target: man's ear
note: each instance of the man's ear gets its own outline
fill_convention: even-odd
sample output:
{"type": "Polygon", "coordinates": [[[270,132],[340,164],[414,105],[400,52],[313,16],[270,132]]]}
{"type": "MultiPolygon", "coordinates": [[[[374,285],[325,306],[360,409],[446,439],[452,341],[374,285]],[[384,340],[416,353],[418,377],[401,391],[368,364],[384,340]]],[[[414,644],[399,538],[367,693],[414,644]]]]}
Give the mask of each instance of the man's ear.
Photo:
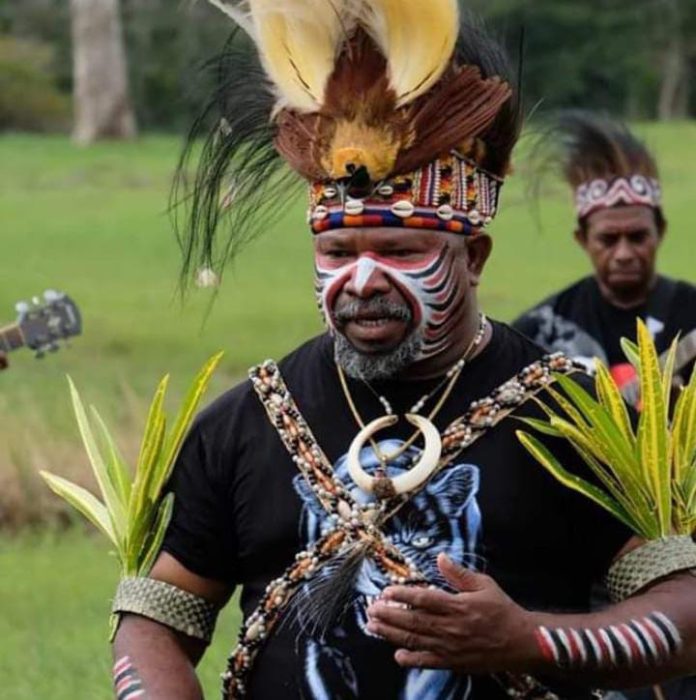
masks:
{"type": "Polygon", "coordinates": [[[478,286],[482,272],[491,253],[493,245],[492,239],[488,234],[482,233],[478,233],[467,241],[466,245],[467,251],[467,267],[472,286],[478,286]]]}
{"type": "Polygon", "coordinates": [[[667,233],[668,223],[661,210],[656,210],[656,215],[655,213],[657,231],[658,233],[659,243],[662,243],[667,233]]]}
{"type": "Polygon", "coordinates": [[[585,250],[587,249],[587,231],[585,227],[578,225],[574,232],[574,236],[575,240],[582,249],[585,250]]]}

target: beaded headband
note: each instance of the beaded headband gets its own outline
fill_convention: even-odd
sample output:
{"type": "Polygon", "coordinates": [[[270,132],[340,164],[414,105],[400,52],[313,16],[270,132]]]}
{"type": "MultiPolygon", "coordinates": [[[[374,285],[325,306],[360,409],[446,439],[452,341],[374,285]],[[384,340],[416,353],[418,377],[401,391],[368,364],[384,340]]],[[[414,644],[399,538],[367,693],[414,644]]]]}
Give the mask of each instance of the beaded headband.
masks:
{"type": "Polygon", "coordinates": [[[435,230],[470,235],[491,222],[497,211],[502,179],[482,170],[469,160],[453,151],[449,156],[434,161],[412,173],[397,176],[368,186],[361,191],[339,182],[315,183],[310,190],[309,222],[315,234],[341,228],[370,227],[398,227],[435,230]]]}
{"type": "Polygon", "coordinates": [[[577,214],[579,219],[583,219],[595,211],[621,205],[641,205],[656,208],[661,207],[662,197],[659,182],[655,179],[640,175],[634,175],[630,177],[619,177],[611,179],[597,179],[581,185],[577,188],[575,197],[577,214]]]}

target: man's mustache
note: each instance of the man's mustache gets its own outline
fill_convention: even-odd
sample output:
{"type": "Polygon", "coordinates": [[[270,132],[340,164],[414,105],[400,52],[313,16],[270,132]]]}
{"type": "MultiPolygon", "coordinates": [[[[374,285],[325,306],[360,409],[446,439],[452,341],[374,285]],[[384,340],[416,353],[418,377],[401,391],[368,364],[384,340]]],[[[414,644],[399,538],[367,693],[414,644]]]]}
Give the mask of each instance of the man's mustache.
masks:
{"type": "Polygon", "coordinates": [[[390,319],[407,322],[412,320],[413,314],[410,308],[406,305],[400,304],[381,298],[376,298],[364,301],[355,301],[349,302],[336,309],[333,314],[334,320],[337,324],[342,325],[352,321],[369,317],[390,319]]]}

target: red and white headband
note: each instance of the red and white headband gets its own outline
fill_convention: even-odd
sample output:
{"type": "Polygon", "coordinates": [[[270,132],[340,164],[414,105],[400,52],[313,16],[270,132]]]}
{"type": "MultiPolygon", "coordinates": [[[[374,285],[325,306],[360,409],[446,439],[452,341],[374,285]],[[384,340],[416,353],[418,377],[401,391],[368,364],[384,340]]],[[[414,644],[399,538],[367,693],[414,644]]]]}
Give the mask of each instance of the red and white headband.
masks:
{"type": "Polygon", "coordinates": [[[583,219],[595,211],[621,205],[641,205],[656,208],[661,206],[662,198],[661,189],[659,183],[656,179],[640,175],[634,175],[630,177],[618,177],[610,179],[603,179],[599,178],[583,184],[577,188],[575,198],[577,214],[579,219],[583,219]]]}

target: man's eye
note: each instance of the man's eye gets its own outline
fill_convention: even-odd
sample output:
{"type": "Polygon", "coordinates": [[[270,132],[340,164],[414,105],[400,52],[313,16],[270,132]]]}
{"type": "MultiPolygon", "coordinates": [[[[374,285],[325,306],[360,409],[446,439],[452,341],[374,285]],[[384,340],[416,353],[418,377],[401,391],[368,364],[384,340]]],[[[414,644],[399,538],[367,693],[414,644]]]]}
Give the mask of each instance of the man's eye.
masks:
{"type": "Polygon", "coordinates": [[[644,231],[639,231],[633,232],[628,236],[629,240],[632,244],[640,244],[644,242],[648,239],[649,235],[648,231],[642,230],[644,231]]]}
{"type": "Polygon", "coordinates": [[[333,259],[344,259],[348,258],[353,257],[353,253],[343,250],[330,250],[325,253],[326,256],[333,259]]]}
{"type": "Polygon", "coordinates": [[[407,249],[397,249],[399,250],[390,251],[388,254],[389,257],[399,258],[410,257],[416,254],[415,251],[407,249]]]}

